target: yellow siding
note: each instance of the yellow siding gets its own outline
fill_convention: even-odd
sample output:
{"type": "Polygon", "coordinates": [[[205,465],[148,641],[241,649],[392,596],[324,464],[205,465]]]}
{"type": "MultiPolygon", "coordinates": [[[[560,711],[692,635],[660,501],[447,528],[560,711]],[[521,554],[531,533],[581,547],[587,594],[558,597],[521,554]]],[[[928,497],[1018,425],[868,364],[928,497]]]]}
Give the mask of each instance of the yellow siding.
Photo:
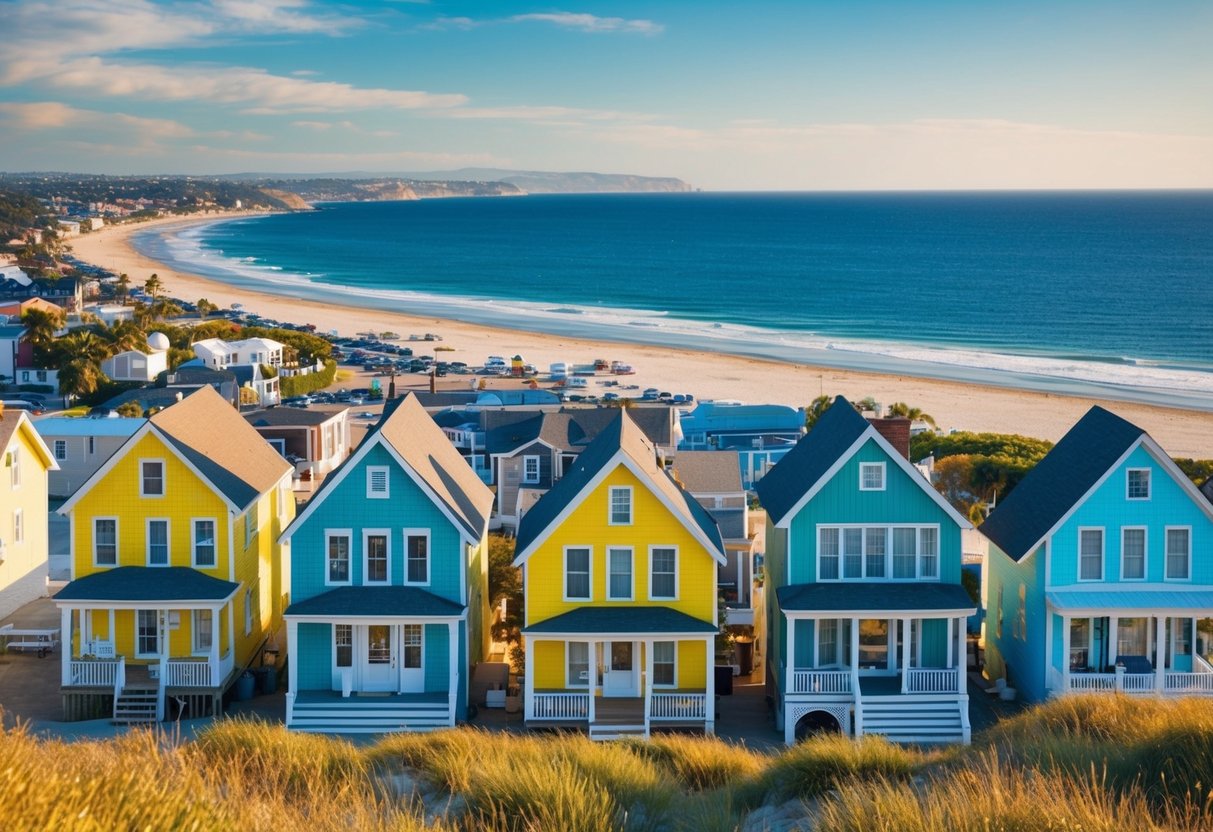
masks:
{"type": "Polygon", "coordinates": [[[667,606],[708,622],[714,622],[716,613],[716,585],[717,565],[711,554],[635,475],[620,464],[569,516],[527,561],[526,614],[530,625],[583,606],[667,606]],[[592,596],[590,601],[563,601],[563,551],[566,546],[589,546],[592,550],[592,596]],[[649,601],[649,546],[675,546],[678,550],[678,599],[649,601]],[[607,547],[631,547],[633,551],[634,601],[607,601],[607,547]],[[633,490],[633,524],[625,526],[611,526],[608,522],[608,495],[610,486],[631,486],[633,490]]]}
{"type": "Polygon", "coordinates": [[[562,689],[566,687],[565,674],[565,650],[564,643],[557,641],[537,641],[534,648],[535,654],[535,686],[536,690],[553,689],[562,689]]]}
{"type": "Polygon", "coordinates": [[[48,494],[46,465],[27,429],[23,427],[14,433],[8,449],[0,448],[0,535],[6,546],[4,558],[0,563],[0,593],[21,581],[40,580],[32,575],[40,570],[45,574],[48,549],[47,504],[48,494]],[[16,448],[20,469],[20,485],[12,487],[12,471],[5,463],[3,451],[16,448]],[[15,533],[16,511],[20,511],[23,541],[17,543],[15,533]]]}
{"type": "Polygon", "coordinates": [[[678,688],[697,689],[703,689],[706,685],[706,646],[703,640],[682,641],[677,644],[676,651],[677,671],[676,680],[678,688]]]}

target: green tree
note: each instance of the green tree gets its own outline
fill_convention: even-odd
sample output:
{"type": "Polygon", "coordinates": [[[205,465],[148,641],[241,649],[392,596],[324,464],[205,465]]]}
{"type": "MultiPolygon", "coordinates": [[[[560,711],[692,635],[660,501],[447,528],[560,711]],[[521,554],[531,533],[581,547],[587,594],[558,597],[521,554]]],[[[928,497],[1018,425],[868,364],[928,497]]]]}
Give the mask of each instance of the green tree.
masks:
{"type": "Polygon", "coordinates": [[[66,395],[73,397],[86,396],[96,391],[100,385],[103,377],[97,364],[84,358],[77,358],[60,365],[59,376],[60,389],[66,395]]]}
{"type": "Polygon", "coordinates": [[[805,410],[805,426],[807,430],[811,430],[816,423],[829,408],[833,404],[834,398],[826,395],[820,395],[813,400],[805,410]]]}
{"type": "Polygon", "coordinates": [[[117,291],[124,307],[128,298],[132,281],[127,273],[121,273],[116,282],[117,291]]]}
{"type": "Polygon", "coordinates": [[[46,366],[52,349],[56,340],[55,333],[63,324],[63,314],[36,308],[32,308],[25,311],[21,320],[26,329],[26,341],[32,345],[36,362],[41,365],[46,366]]]}
{"type": "Polygon", "coordinates": [[[108,326],[102,325],[95,330],[100,338],[107,342],[108,350],[110,355],[131,350],[143,350],[147,348],[147,342],[145,333],[134,321],[128,320],[126,321],[116,321],[108,326]]]}
{"type": "Polygon", "coordinates": [[[155,272],[147,280],[144,285],[144,290],[154,301],[164,289],[163,283],[155,272]]]}
{"type": "Polygon", "coordinates": [[[933,417],[916,407],[912,407],[904,402],[898,402],[889,406],[888,411],[888,417],[904,417],[914,421],[924,421],[932,427],[937,427],[936,423],[933,417]]]}
{"type": "Polygon", "coordinates": [[[514,646],[520,645],[520,632],[523,621],[523,591],[521,570],[513,566],[515,552],[514,539],[500,534],[490,534],[488,540],[488,601],[491,608],[495,608],[504,600],[506,604],[505,616],[494,621],[491,628],[494,640],[506,642],[514,646]]]}
{"type": "Polygon", "coordinates": [[[116,412],[121,416],[126,417],[133,417],[137,418],[143,416],[143,409],[137,400],[129,400],[121,404],[116,408],[116,412]]]}
{"type": "Polygon", "coordinates": [[[861,413],[868,412],[879,412],[878,404],[872,395],[859,400],[852,403],[857,412],[861,413]]]}
{"type": "Polygon", "coordinates": [[[203,320],[210,314],[218,310],[219,307],[205,298],[200,298],[195,305],[200,319],[203,320]]]}
{"type": "Polygon", "coordinates": [[[159,321],[182,314],[183,310],[180,306],[168,298],[159,298],[152,303],[151,310],[153,320],[159,321]]]}

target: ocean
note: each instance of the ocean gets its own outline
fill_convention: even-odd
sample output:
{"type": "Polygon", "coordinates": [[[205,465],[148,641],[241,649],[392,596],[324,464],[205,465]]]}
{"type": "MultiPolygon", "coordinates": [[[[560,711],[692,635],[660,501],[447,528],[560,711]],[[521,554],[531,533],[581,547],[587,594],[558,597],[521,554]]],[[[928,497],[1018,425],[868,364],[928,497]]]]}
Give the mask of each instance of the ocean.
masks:
{"type": "Polygon", "coordinates": [[[1193,192],[1124,192],[564,195],[326,204],[311,212],[273,215],[169,230],[149,229],[132,238],[141,253],[213,279],[280,294],[550,333],[703,349],[773,359],[1206,409],[1213,406],[1213,191],[1193,192]]]}

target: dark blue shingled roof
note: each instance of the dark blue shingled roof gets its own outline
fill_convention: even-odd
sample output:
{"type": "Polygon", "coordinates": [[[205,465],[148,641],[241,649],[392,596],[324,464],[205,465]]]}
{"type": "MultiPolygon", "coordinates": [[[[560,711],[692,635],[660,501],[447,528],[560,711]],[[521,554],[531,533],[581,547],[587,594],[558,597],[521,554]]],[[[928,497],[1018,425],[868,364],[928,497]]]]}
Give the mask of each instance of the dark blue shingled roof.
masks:
{"type": "Polygon", "coordinates": [[[524,628],[523,634],[617,634],[664,634],[668,633],[691,634],[712,634],[718,629],[714,624],[666,607],[641,607],[630,605],[615,607],[582,607],[524,628]]]}
{"type": "Polygon", "coordinates": [[[82,577],[68,583],[55,597],[55,601],[112,601],[116,602],[221,601],[228,599],[239,589],[239,584],[217,579],[189,567],[149,567],[123,566],[82,577]]]}
{"type": "Polygon", "coordinates": [[[796,504],[855,442],[870,425],[843,396],[837,396],[833,404],[817,421],[811,430],[755,485],[755,489],[772,522],[778,524],[796,504]]]}
{"type": "Polygon", "coordinates": [[[285,612],[285,616],[380,617],[405,616],[459,617],[465,609],[459,604],[417,587],[391,586],[351,586],[337,588],[309,599],[291,604],[285,612]]]}
{"type": "Polygon", "coordinates": [[[909,582],[869,582],[824,582],[781,586],[776,591],[780,607],[784,611],[811,611],[834,612],[858,611],[975,610],[976,605],[961,585],[919,581],[909,582]]]}
{"type": "Polygon", "coordinates": [[[1031,550],[1145,432],[1140,428],[1101,407],[1094,406],[1024,478],[980,527],[980,531],[1005,553],[1016,561],[1022,560],[1031,550]]]}

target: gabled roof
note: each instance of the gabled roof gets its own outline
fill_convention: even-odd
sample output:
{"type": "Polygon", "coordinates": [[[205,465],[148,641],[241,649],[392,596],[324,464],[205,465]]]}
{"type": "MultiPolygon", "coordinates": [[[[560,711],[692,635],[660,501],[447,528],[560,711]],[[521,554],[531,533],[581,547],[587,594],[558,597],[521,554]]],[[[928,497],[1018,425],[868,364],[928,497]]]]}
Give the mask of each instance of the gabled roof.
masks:
{"type": "Polygon", "coordinates": [[[47,470],[59,470],[59,466],[31,420],[23,410],[0,410],[0,453],[6,449],[18,431],[23,431],[42,459],[43,464],[47,470]]]}
{"type": "Polygon", "coordinates": [[[705,509],[687,492],[681,488],[659,464],[655,446],[632,420],[627,411],[618,408],[607,427],[578,456],[564,476],[536,502],[523,517],[518,528],[515,565],[520,565],[547,536],[606,475],[622,463],[649,487],[716,559],[723,561],[723,543],[716,523],[705,509]]]}
{"type": "Polygon", "coordinates": [[[678,451],[673,458],[672,469],[675,477],[691,494],[744,493],[741,477],[739,456],[736,450],[722,451],[678,451]]]}
{"type": "Polygon", "coordinates": [[[240,584],[217,579],[189,567],[150,567],[125,566],[98,572],[72,581],[56,594],[55,602],[79,601],[141,602],[188,601],[218,602],[230,599],[240,588],[240,584]]]}
{"type": "Polygon", "coordinates": [[[283,407],[275,407],[267,409],[246,413],[242,415],[245,421],[255,428],[262,427],[307,427],[321,425],[331,420],[337,419],[348,413],[348,408],[336,411],[311,410],[283,407]]]}
{"type": "Polygon", "coordinates": [[[652,607],[629,605],[612,607],[581,607],[526,627],[522,632],[528,634],[658,634],[705,635],[717,632],[718,628],[711,622],[698,619],[680,611],[666,607],[652,607]]]}
{"type": "Polygon", "coordinates": [[[352,586],[337,588],[303,601],[292,603],[283,614],[288,617],[328,616],[333,617],[413,617],[417,616],[458,618],[463,615],[465,607],[418,587],[392,586],[352,586]]]}
{"type": "Polygon", "coordinates": [[[1143,429],[1099,406],[1094,406],[1066,434],[997,507],[979,530],[1013,560],[1021,561],[1046,540],[1139,443],[1143,444],[1163,469],[1184,488],[1204,512],[1213,517],[1213,509],[1190,481],[1143,429]]]}
{"type": "Polygon", "coordinates": [[[900,452],[842,396],[837,396],[834,403],[817,421],[811,431],[798,442],[754,487],[773,524],[777,526],[786,525],[805,503],[815,495],[868,440],[876,442],[890,460],[897,466],[962,529],[972,528],[972,524],[953,507],[900,452]]]}
{"type": "Polygon", "coordinates": [[[282,540],[291,537],[311,513],[350,472],[357,467],[373,447],[384,446],[429,497],[469,539],[479,540],[486,529],[494,495],[472,469],[411,392],[386,404],[379,421],[366,435],[354,453],[334,471],[282,535],[282,540]]]}
{"type": "MultiPolygon", "coordinates": [[[[539,412],[507,412],[489,411],[484,414],[487,452],[491,454],[507,454],[538,440],[559,451],[578,451],[587,446],[612,423],[617,408],[597,408],[591,407],[539,412]]],[[[672,408],[663,407],[633,408],[628,414],[634,423],[653,444],[668,447],[674,443],[674,421],[672,408]]]]}
{"type": "Polygon", "coordinates": [[[244,421],[231,405],[209,386],[204,386],[152,416],[77,491],[59,510],[64,514],[99,482],[148,432],[154,433],[189,467],[228,504],[230,510],[240,514],[260,495],[272,489],[293,467],[244,421]]]}

